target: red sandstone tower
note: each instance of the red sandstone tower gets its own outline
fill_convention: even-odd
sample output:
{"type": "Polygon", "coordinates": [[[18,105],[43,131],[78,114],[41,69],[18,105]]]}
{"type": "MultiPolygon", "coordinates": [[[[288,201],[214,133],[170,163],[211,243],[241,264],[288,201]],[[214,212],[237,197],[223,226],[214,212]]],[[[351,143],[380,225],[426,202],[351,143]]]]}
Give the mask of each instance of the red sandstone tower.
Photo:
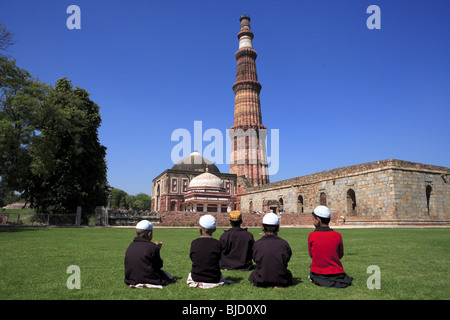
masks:
{"type": "Polygon", "coordinates": [[[268,166],[265,141],[267,134],[267,129],[262,123],[261,108],[259,94],[261,89],[261,85],[258,81],[255,61],[258,53],[253,49],[252,40],[254,35],[250,28],[250,17],[244,15],[240,17],[241,26],[238,34],[239,44],[239,49],[235,54],[237,64],[236,81],[233,86],[233,90],[235,94],[234,124],[230,129],[230,135],[232,143],[232,147],[230,161],[230,173],[237,174],[238,176],[245,175],[252,185],[256,186],[269,183],[268,166]]]}

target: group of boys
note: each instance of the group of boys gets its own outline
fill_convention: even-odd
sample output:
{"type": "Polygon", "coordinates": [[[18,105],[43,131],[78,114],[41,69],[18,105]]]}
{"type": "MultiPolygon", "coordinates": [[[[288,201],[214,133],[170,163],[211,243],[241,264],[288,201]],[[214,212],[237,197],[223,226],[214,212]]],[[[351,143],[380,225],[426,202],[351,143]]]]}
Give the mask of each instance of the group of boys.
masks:
{"type": "MultiPolygon", "coordinates": [[[[245,228],[241,228],[242,220],[242,214],[238,211],[231,211],[230,216],[231,228],[225,231],[217,241],[212,235],[216,228],[216,219],[211,215],[206,214],[199,219],[199,226],[200,237],[192,241],[190,249],[190,258],[192,262],[192,267],[186,283],[191,287],[210,288],[227,283],[220,270],[253,270],[248,279],[254,286],[281,288],[293,285],[293,277],[287,266],[293,253],[288,242],[278,236],[280,228],[278,215],[271,213],[265,214],[262,221],[263,236],[256,243],[252,234],[245,228]]],[[[315,284],[320,286],[344,288],[351,285],[352,279],[344,271],[341,260],[344,255],[342,238],[340,234],[329,227],[331,215],[330,210],[325,206],[317,206],[312,214],[315,230],[308,235],[308,251],[312,261],[308,278],[315,284]]],[[[125,277],[124,282],[131,287],[160,287],[169,284],[174,278],[167,272],[162,270],[163,264],[160,254],[162,242],[152,242],[153,226],[148,220],[142,220],[136,226],[136,236],[128,248],[125,255],[125,277]]]]}

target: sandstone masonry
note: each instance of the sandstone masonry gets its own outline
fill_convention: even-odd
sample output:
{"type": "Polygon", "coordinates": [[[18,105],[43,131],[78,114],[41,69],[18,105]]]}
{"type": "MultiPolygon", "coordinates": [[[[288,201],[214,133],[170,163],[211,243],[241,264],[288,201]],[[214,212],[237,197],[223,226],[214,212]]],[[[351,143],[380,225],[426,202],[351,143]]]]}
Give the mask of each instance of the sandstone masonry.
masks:
{"type": "Polygon", "coordinates": [[[321,204],[327,205],[335,215],[333,220],[349,223],[386,222],[398,222],[407,221],[417,223],[437,222],[450,223],[450,172],[449,168],[409,162],[391,159],[351,166],[294,178],[254,187],[247,187],[240,198],[240,207],[243,212],[262,211],[284,212],[300,214],[305,213],[311,213],[316,206],[321,204]]]}

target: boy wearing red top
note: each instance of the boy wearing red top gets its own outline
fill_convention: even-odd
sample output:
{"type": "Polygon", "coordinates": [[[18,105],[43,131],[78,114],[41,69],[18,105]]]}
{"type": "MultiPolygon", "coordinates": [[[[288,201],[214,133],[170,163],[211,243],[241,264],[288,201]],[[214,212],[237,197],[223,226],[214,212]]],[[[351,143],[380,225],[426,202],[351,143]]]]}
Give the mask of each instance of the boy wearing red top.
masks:
{"type": "Polygon", "coordinates": [[[344,288],[351,285],[352,279],[345,272],[340,260],[344,254],[342,236],[328,226],[331,216],[330,210],[325,206],[317,206],[313,213],[313,223],[315,227],[315,231],[309,234],[308,241],[308,248],[309,254],[312,259],[311,270],[309,277],[310,281],[320,286],[331,287],[344,288]]]}

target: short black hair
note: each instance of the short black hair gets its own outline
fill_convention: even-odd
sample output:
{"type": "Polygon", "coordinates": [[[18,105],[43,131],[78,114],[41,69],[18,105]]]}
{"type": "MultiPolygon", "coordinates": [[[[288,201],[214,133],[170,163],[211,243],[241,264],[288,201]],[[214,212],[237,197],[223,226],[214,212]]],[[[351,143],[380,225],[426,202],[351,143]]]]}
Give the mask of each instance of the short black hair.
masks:
{"type": "Polygon", "coordinates": [[[208,229],[200,225],[201,229],[202,227],[203,232],[211,236],[213,236],[211,235],[215,232],[216,228],[215,227],[211,229],[208,229]]]}
{"type": "Polygon", "coordinates": [[[313,211],[312,214],[314,218],[318,218],[323,224],[329,224],[329,223],[331,219],[332,218],[325,218],[317,216],[313,211]]]}
{"type": "Polygon", "coordinates": [[[230,220],[230,223],[232,227],[239,227],[241,225],[242,221],[242,219],[241,219],[237,221],[234,221],[230,220]]]}
{"type": "Polygon", "coordinates": [[[278,231],[279,227],[279,225],[273,225],[263,224],[264,233],[265,232],[269,233],[273,233],[277,231],[278,231]]]}

